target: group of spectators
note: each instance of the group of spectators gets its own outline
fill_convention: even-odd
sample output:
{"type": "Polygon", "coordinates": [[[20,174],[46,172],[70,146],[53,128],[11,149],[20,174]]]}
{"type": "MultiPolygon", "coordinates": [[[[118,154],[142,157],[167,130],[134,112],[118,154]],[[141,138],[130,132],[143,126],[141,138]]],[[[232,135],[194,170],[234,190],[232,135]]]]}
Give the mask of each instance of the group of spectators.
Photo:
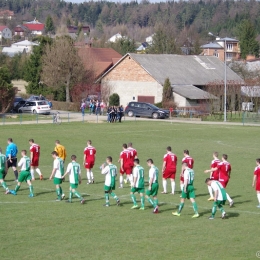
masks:
{"type": "Polygon", "coordinates": [[[122,119],[124,113],[124,109],[122,105],[117,107],[115,106],[108,107],[107,112],[107,122],[112,123],[118,122],[117,121],[121,123],[121,119],[122,119]]]}

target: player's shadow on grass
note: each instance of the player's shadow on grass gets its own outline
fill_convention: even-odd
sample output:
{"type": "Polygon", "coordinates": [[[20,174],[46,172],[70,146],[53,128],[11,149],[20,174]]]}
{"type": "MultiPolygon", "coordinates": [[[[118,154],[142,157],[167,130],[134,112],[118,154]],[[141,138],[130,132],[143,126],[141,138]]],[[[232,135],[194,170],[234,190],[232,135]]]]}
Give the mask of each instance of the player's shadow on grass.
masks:
{"type": "Polygon", "coordinates": [[[233,196],[232,194],[232,199],[241,197],[241,195],[237,195],[233,196]]]}
{"type": "Polygon", "coordinates": [[[241,215],[239,213],[235,212],[227,212],[227,218],[226,216],[227,220],[229,218],[233,218],[238,217],[241,215]]]}
{"type": "Polygon", "coordinates": [[[202,193],[204,194],[196,194],[196,197],[206,196],[210,194],[207,193],[202,193]]]}
{"type": "MultiPolygon", "coordinates": [[[[242,204],[254,201],[252,200],[247,200],[243,201],[237,201],[239,202],[235,201],[234,206],[232,206],[232,208],[236,206],[238,204],[242,204]]],[[[233,196],[232,198],[234,198],[233,196]]]]}
{"type": "Polygon", "coordinates": [[[55,190],[51,191],[44,191],[35,193],[38,195],[41,195],[51,193],[55,193],[55,190]]]}

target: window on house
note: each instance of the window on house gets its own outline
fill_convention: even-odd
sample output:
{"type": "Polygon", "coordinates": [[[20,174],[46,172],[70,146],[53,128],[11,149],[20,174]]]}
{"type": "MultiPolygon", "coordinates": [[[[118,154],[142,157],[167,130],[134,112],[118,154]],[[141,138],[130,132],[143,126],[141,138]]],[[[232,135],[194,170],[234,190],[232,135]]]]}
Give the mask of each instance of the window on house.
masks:
{"type": "Polygon", "coordinates": [[[233,56],[233,54],[231,53],[226,53],[226,59],[228,60],[232,60],[233,56]]]}
{"type": "Polygon", "coordinates": [[[213,54],[215,57],[219,58],[219,54],[216,50],[213,54]]]}
{"type": "Polygon", "coordinates": [[[233,49],[233,44],[227,43],[226,46],[226,50],[228,51],[232,51],[233,49]]]}

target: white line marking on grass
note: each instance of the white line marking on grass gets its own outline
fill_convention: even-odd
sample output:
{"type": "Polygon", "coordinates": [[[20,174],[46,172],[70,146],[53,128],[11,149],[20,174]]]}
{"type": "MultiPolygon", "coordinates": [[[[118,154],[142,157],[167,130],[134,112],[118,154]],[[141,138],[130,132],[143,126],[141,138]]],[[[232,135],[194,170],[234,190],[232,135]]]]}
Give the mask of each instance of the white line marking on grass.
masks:
{"type": "MultiPolygon", "coordinates": [[[[228,144],[221,141],[214,141],[221,145],[226,146],[232,147],[240,149],[243,149],[244,151],[245,147],[233,146],[235,145],[228,144]]],[[[250,147],[250,149],[258,150],[260,148],[254,148],[250,147]]]]}

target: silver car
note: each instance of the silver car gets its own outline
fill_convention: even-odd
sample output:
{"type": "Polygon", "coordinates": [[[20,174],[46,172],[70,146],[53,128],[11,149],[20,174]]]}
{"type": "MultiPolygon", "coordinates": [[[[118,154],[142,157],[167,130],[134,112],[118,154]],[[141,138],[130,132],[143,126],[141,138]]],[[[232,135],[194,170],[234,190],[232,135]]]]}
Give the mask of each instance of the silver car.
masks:
{"type": "Polygon", "coordinates": [[[26,113],[43,114],[50,114],[51,109],[47,101],[43,100],[40,101],[36,100],[34,101],[27,101],[23,106],[18,109],[18,113],[26,113]]]}

